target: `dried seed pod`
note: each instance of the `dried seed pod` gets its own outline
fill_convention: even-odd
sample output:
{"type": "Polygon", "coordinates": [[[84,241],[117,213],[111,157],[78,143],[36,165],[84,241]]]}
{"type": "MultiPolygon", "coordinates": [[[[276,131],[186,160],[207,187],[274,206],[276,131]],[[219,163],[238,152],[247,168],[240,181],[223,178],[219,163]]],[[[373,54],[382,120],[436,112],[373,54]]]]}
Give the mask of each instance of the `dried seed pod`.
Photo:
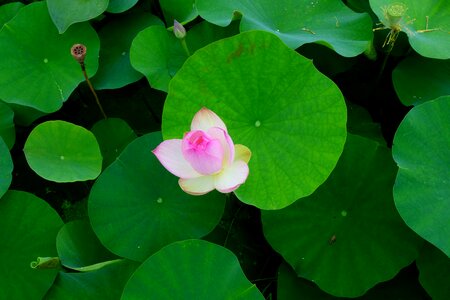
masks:
{"type": "Polygon", "coordinates": [[[72,46],[71,50],[71,54],[74,58],[74,59],[78,61],[78,63],[83,64],[86,55],[87,49],[85,45],[81,44],[76,44],[72,46]]]}

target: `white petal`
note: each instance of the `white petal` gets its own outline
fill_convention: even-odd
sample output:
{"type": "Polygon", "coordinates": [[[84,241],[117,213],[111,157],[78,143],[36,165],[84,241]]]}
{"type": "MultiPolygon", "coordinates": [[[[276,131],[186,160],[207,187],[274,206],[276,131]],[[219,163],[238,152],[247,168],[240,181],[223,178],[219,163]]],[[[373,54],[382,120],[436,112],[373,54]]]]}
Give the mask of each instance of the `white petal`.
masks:
{"type": "Polygon", "coordinates": [[[239,144],[236,144],[234,145],[235,149],[235,160],[241,160],[247,163],[248,163],[251,157],[251,153],[252,154],[249,148],[243,145],[239,144]]]}
{"type": "Polygon", "coordinates": [[[227,193],[233,191],[239,187],[240,185],[244,183],[247,178],[249,173],[249,169],[247,164],[243,160],[239,160],[234,162],[226,168],[219,174],[215,176],[215,188],[219,191],[223,193],[227,193]]]}
{"type": "Polygon", "coordinates": [[[185,178],[180,178],[179,180],[179,184],[182,189],[187,193],[193,195],[202,195],[214,190],[214,177],[212,176],[202,176],[200,177],[187,179],[185,178]]]}
{"type": "Polygon", "coordinates": [[[152,151],[161,163],[167,170],[173,174],[178,177],[187,178],[193,178],[201,176],[198,172],[193,169],[191,165],[187,162],[182,153],[182,139],[172,139],[164,141],[156,148],[152,151]]]}
{"type": "Polygon", "coordinates": [[[222,129],[226,131],[227,133],[227,129],[224,123],[215,113],[210,110],[206,108],[202,108],[201,110],[196,113],[192,121],[191,126],[191,130],[202,130],[206,132],[209,128],[213,127],[217,127],[222,129]]]}

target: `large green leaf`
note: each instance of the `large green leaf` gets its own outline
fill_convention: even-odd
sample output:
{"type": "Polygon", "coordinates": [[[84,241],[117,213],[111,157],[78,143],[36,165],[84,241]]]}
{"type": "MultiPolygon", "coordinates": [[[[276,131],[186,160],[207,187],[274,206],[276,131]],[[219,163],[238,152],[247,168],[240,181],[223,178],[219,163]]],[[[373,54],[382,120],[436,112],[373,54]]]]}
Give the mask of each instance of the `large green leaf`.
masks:
{"type": "Polygon", "coordinates": [[[158,18],[148,13],[142,12],[136,12],[114,18],[111,22],[106,24],[99,32],[100,41],[102,46],[100,52],[99,68],[96,74],[92,79],[92,83],[96,89],[112,89],[119,88],[136,81],[144,76],[131,66],[129,54],[132,41],[138,32],[151,25],[158,25],[163,23],[158,18]]]}
{"type": "Polygon", "coordinates": [[[104,267],[98,270],[94,271],[78,273],[72,273],[60,272],[57,277],[53,285],[45,296],[46,300],[105,300],[115,300],[120,299],[123,288],[131,275],[140,264],[128,260],[124,260],[104,267]]]}
{"type": "Polygon", "coordinates": [[[129,144],[115,162],[106,169],[97,180],[92,189],[89,197],[88,208],[92,227],[102,243],[111,251],[117,255],[138,261],[143,261],[150,255],[169,243],[189,238],[199,238],[209,233],[218,224],[224,208],[225,200],[219,193],[213,193],[200,197],[191,196],[183,192],[177,183],[177,179],[163,168],[151,151],[162,141],[161,134],[157,132],[142,136],[129,144]]]}
{"type": "Polygon", "coordinates": [[[279,209],[292,203],[299,198],[311,194],[329,175],[335,166],[342,151],[346,135],[346,107],[341,93],[334,83],[316,70],[311,61],[299,55],[284,44],[273,34],[261,31],[250,31],[211,44],[199,50],[189,58],[171,82],[169,93],[164,106],[162,127],[165,138],[181,138],[184,132],[188,131],[191,120],[195,113],[203,107],[211,109],[223,119],[235,143],[247,145],[253,153],[249,164],[250,172],[248,179],[235,193],[241,201],[265,209],[279,209]]]}
{"type": "Polygon", "coordinates": [[[72,27],[63,35],[58,34],[49,17],[46,6],[46,2],[37,2],[22,8],[10,22],[6,23],[0,33],[0,83],[0,97],[3,101],[31,107],[44,112],[53,112],[59,109],[72,92],[84,78],[79,65],[70,54],[71,46],[77,43],[84,43],[87,47],[87,55],[85,61],[88,76],[94,75],[98,66],[99,40],[95,31],[87,24],[79,24],[72,27]]]}
{"type": "Polygon", "coordinates": [[[55,240],[57,232],[63,224],[57,213],[43,200],[29,193],[16,191],[10,191],[0,199],[0,239],[1,243],[0,252],[2,259],[0,266],[0,287],[2,299],[42,299],[42,297],[50,287],[57,274],[58,269],[32,269],[29,264],[38,257],[51,257],[56,256],[55,240]]]}
{"type": "Polygon", "coordinates": [[[227,299],[264,299],[258,289],[248,281],[241,269],[238,261],[234,254],[225,248],[202,240],[187,240],[168,245],[147,259],[134,273],[126,285],[121,300],[146,299],[157,299],[161,300],[182,299],[214,300],[227,299]]]}
{"type": "Polygon", "coordinates": [[[9,150],[2,137],[0,137],[0,199],[8,189],[11,183],[12,179],[13,163],[9,150]]]}
{"type": "Polygon", "coordinates": [[[9,149],[11,149],[15,142],[15,132],[14,117],[14,113],[12,109],[6,104],[5,103],[0,101],[0,136],[4,141],[7,145],[9,149]]]}
{"type": "Polygon", "coordinates": [[[286,208],[278,211],[262,211],[262,218],[264,233],[269,242],[295,270],[298,275],[314,282],[323,290],[335,296],[344,297],[354,297],[362,295],[377,283],[391,278],[416,258],[422,241],[405,225],[395,209],[392,194],[392,187],[395,176],[396,168],[388,148],[368,139],[349,134],[344,152],[330,178],[309,197],[298,201],[286,208]]]}
{"type": "Polygon", "coordinates": [[[370,4],[373,10],[383,24],[389,29],[399,29],[407,34],[412,48],[422,56],[439,59],[450,59],[450,17],[450,2],[447,0],[424,0],[420,1],[412,0],[404,0],[400,1],[394,0],[370,0],[370,4]],[[393,16],[397,15],[402,18],[397,22],[393,16]],[[388,13],[393,10],[397,12],[388,13]]]}
{"type": "Polygon", "coordinates": [[[406,116],[400,125],[394,137],[393,156],[399,167],[394,189],[394,197],[396,206],[405,223],[422,237],[450,256],[450,220],[449,216],[450,206],[450,186],[449,182],[450,174],[450,128],[449,124],[450,116],[450,96],[445,96],[414,107],[406,116]]]}
{"type": "Polygon", "coordinates": [[[441,96],[450,95],[450,60],[445,60],[429,59],[418,56],[411,56],[402,61],[394,70],[392,74],[393,83],[397,94],[403,104],[408,106],[411,105],[417,105],[441,96]]]}
{"type": "Polygon", "coordinates": [[[100,242],[93,232],[88,220],[77,220],[65,224],[58,233],[56,243],[58,254],[62,264],[66,267],[75,269],[89,266],[106,261],[118,258],[108,251],[100,242]]]}
{"type": "Polygon", "coordinates": [[[68,182],[89,180],[94,179],[100,174],[102,165],[102,158],[99,146],[94,135],[89,131],[82,127],[63,121],[48,121],[35,127],[28,137],[24,147],[25,156],[30,167],[40,176],[48,180],[59,182],[68,182]]]}
{"type": "Polygon", "coordinates": [[[450,258],[434,246],[426,244],[421,251],[416,263],[420,273],[419,280],[423,286],[434,300],[445,300],[450,299],[450,285],[448,284],[450,281],[450,258]]]}
{"type": "Polygon", "coordinates": [[[296,48],[306,43],[317,42],[327,46],[344,56],[355,56],[365,51],[373,37],[372,30],[372,22],[368,14],[355,13],[340,1],[330,0],[282,0],[278,1],[266,0],[255,1],[245,0],[223,0],[217,1],[197,0],[196,3],[198,11],[201,17],[212,23],[222,26],[228,25],[236,14],[242,14],[241,31],[260,29],[271,32],[277,35],[291,48],[296,48]]]}
{"type": "Polygon", "coordinates": [[[124,120],[116,118],[110,118],[101,120],[94,125],[91,130],[94,135],[95,135],[100,147],[102,153],[103,159],[103,168],[104,168],[111,164],[120,154],[125,147],[133,140],[137,137],[133,130],[124,120]]]}
{"type": "Polygon", "coordinates": [[[64,33],[68,28],[70,26],[75,23],[82,22],[92,19],[98,16],[104,12],[107,8],[110,0],[47,0],[48,11],[53,22],[57,28],[60,33],[64,33]]]}

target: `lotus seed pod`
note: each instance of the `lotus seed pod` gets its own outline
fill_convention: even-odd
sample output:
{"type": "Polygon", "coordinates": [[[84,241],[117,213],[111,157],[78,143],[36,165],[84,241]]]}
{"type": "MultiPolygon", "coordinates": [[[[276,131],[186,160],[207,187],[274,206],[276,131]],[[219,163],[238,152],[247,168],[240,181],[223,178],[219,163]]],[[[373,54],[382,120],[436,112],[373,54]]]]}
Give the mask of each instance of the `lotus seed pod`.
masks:
{"type": "Polygon", "coordinates": [[[76,44],[72,46],[71,50],[71,54],[81,65],[82,63],[83,65],[87,50],[87,49],[85,45],[81,44],[76,44]]]}
{"type": "Polygon", "coordinates": [[[396,25],[401,19],[405,14],[408,8],[407,7],[404,3],[395,3],[388,5],[388,6],[386,10],[386,18],[388,19],[390,27],[391,26],[396,25]]]}

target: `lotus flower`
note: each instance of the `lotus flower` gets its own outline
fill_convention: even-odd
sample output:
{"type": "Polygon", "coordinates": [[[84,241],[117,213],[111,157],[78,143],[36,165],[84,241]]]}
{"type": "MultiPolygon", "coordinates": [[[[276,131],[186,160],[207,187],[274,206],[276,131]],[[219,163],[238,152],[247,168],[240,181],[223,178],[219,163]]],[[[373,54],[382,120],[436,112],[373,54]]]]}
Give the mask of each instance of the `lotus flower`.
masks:
{"type": "Polygon", "coordinates": [[[164,141],[156,148],[152,151],[164,167],[170,172],[179,178],[179,186],[187,193],[193,195],[200,195],[205,194],[215,189],[223,193],[228,193],[235,190],[246,181],[249,172],[248,163],[251,156],[251,152],[246,146],[234,144],[223,121],[213,112],[207,108],[203,108],[194,115],[191,125],[191,131],[186,133],[182,139],[173,139],[164,141]]]}

